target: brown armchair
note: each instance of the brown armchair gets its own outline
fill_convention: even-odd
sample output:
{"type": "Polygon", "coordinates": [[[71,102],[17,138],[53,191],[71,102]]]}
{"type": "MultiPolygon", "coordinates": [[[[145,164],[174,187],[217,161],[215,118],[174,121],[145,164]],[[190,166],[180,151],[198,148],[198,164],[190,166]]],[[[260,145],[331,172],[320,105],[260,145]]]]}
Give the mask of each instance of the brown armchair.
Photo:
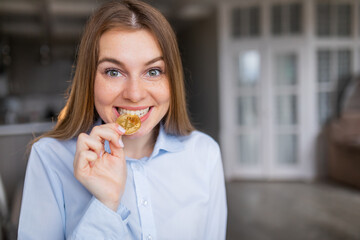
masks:
{"type": "Polygon", "coordinates": [[[360,188],[360,113],[345,114],[340,118],[331,122],[329,128],[328,151],[329,163],[328,161],[329,176],[335,180],[360,188]]]}
{"type": "Polygon", "coordinates": [[[348,79],[348,81],[341,81],[344,83],[343,87],[339,90],[336,103],[336,110],[335,108],[336,115],[332,121],[330,121],[328,128],[328,164],[329,176],[333,179],[360,188],[360,77],[353,77],[348,79]]]}

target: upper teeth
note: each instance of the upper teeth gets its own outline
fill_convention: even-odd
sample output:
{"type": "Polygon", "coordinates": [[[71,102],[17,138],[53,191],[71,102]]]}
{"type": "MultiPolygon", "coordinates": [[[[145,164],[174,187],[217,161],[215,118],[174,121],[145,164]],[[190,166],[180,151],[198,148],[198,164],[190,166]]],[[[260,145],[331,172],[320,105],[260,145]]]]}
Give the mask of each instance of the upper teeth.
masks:
{"type": "Polygon", "coordinates": [[[121,115],[125,114],[136,115],[140,117],[140,118],[147,114],[150,108],[150,107],[140,110],[138,110],[132,111],[134,110],[129,110],[121,108],[119,108],[119,114],[121,115]]]}

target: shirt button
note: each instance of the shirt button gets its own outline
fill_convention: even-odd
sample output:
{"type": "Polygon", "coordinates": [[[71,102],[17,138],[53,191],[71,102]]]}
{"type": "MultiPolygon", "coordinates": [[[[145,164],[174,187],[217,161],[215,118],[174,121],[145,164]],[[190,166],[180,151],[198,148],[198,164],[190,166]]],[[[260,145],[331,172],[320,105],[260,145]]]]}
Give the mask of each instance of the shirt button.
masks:
{"type": "Polygon", "coordinates": [[[148,240],[152,240],[152,236],[150,234],[145,238],[148,240]]]}
{"type": "Polygon", "coordinates": [[[148,204],[148,201],[145,199],[144,198],[141,202],[141,203],[145,208],[148,204]]]}

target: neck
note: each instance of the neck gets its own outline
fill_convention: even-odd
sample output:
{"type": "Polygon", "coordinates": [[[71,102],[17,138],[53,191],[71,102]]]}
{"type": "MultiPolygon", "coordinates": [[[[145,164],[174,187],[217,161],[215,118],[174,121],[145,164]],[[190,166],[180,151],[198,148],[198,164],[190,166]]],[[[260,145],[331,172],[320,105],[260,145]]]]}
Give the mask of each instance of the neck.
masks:
{"type": "Polygon", "coordinates": [[[136,159],[140,159],[144,157],[149,157],[153,151],[155,145],[156,139],[158,135],[159,129],[158,127],[155,127],[150,133],[142,137],[138,138],[130,138],[126,136],[123,136],[122,141],[123,139],[125,155],[130,158],[136,159]]]}

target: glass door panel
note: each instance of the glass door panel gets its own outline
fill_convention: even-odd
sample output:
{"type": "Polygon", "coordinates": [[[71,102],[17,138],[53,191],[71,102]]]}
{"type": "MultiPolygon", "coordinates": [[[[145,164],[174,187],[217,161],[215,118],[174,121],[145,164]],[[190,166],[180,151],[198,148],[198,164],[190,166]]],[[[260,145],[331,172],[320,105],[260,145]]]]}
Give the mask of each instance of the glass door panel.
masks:
{"type": "Polygon", "coordinates": [[[321,37],[324,36],[330,36],[331,34],[331,26],[333,26],[333,24],[334,18],[331,18],[331,4],[327,2],[318,2],[316,6],[316,23],[317,35],[321,37]]]}
{"type": "Polygon", "coordinates": [[[349,76],[351,73],[351,51],[346,49],[344,50],[340,50],[336,53],[338,53],[338,78],[340,81],[345,77],[349,77],[349,76]]]}
{"type": "Polygon", "coordinates": [[[352,11],[351,6],[352,5],[344,3],[346,4],[339,4],[337,7],[337,21],[338,19],[337,26],[337,32],[338,36],[350,36],[352,32],[351,30],[352,24],[352,11]]]}
{"type": "Polygon", "coordinates": [[[319,83],[323,83],[330,82],[331,78],[331,52],[328,50],[319,50],[317,55],[318,63],[318,81],[319,83]]]}
{"type": "Polygon", "coordinates": [[[297,82],[297,59],[295,54],[290,53],[290,54],[281,55],[277,56],[276,61],[276,67],[277,65],[276,72],[277,72],[276,77],[276,84],[279,85],[295,85],[297,82]]]}
{"type": "Polygon", "coordinates": [[[241,51],[238,55],[236,67],[237,75],[236,86],[235,84],[237,95],[236,109],[237,117],[236,123],[238,130],[236,140],[237,163],[241,169],[246,169],[247,167],[252,168],[259,163],[259,154],[261,145],[258,138],[260,121],[259,120],[261,116],[259,111],[260,97],[259,91],[260,85],[260,73],[261,71],[260,54],[258,50],[249,50],[241,51]]]}
{"type": "Polygon", "coordinates": [[[238,160],[241,165],[248,165],[253,166],[258,164],[259,162],[259,155],[260,151],[259,146],[260,146],[259,141],[257,134],[240,134],[242,135],[238,136],[237,143],[238,149],[237,153],[239,157],[238,160]]]}
{"type": "Polygon", "coordinates": [[[350,3],[340,3],[340,1],[318,1],[316,8],[316,23],[317,35],[320,37],[328,37],[332,36],[349,37],[352,35],[353,18],[353,14],[352,7],[350,3]]]}
{"type": "Polygon", "coordinates": [[[331,117],[333,113],[332,109],[333,109],[332,97],[332,93],[330,92],[319,92],[318,95],[318,106],[319,112],[318,110],[319,117],[318,115],[319,123],[320,125],[325,124],[330,117],[331,117]]]}
{"type": "Polygon", "coordinates": [[[279,134],[277,137],[278,148],[277,150],[278,154],[277,158],[278,164],[285,165],[293,165],[297,163],[298,162],[297,151],[298,147],[297,135],[295,134],[279,134]]]}
{"type": "Polygon", "coordinates": [[[241,126],[256,126],[258,122],[257,100],[258,99],[254,96],[240,96],[238,99],[238,124],[241,126]]]}
{"type": "Polygon", "coordinates": [[[257,84],[259,80],[260,70],[260,56],[259,52],[254,50],[250,50],[243,53],[239,55],[238,64],[238,86],[240,87],[249,86],[253,86],[257,84]]]}
{"type": "Polygon", "coordinates": [[[285,52],[275,55],[275,60],[274,93],[274,106],[275,122],[274,126],[275,152],[274,167],[275,169],[281,166],[294,166],[298,161],[298,140],[297,128],[299,123],[298,116],[299,109],[298,90],[298,80],[299,74],[298,67],[298,54],[290,51],[291,52],[285,52]]]}
{"type": "Polygon", "coordinates": [[[342,49],[334,50],[326,49],[322,49],[317,51],[317,69],[318,95],[317,93],[318,101],[318,121],[320,125],[324,124],[334,113],[334,102],[332,97],[337,89],[341,88],[342,85],[346,83],[347,79],[351,74],[352,58],[352,53],[350,49],[342,49]]]}
{"type": "Polygon", "coordinates": [[[278,126],[289,125],[296,125],[297,123],[297,96],[295,95],[278,95],[276,98],[276,104],[277,122],[278,126]]]}

